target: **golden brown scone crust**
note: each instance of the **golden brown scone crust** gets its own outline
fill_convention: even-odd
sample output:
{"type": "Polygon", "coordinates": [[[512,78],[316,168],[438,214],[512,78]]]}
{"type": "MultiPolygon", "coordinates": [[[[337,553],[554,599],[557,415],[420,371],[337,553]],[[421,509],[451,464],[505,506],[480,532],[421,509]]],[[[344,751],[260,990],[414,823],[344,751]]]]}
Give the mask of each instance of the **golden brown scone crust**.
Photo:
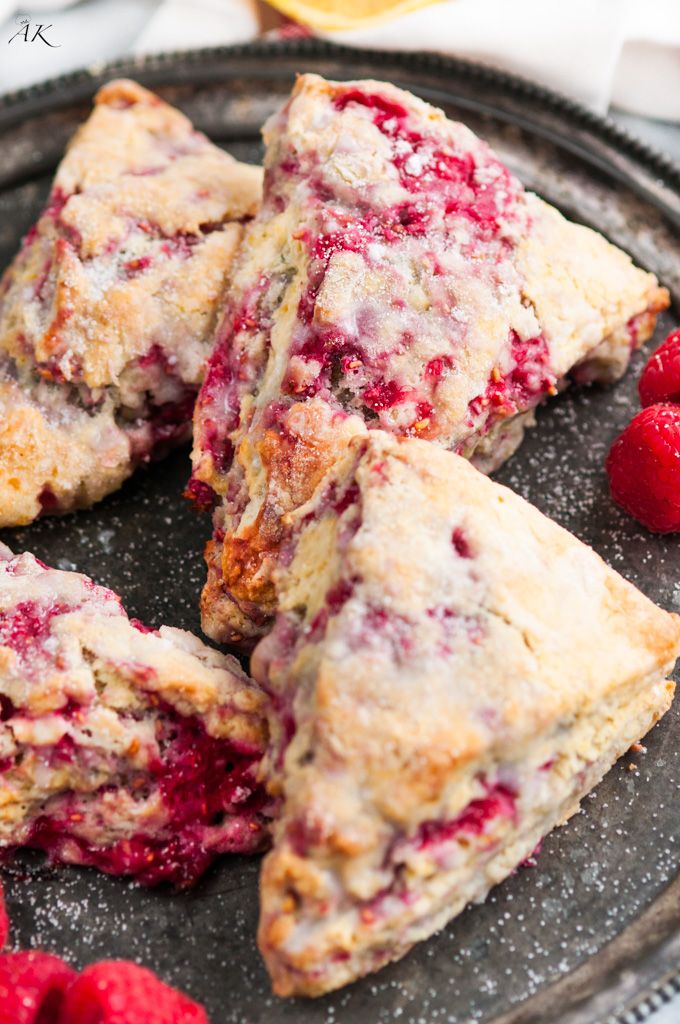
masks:
{"type": "Polygon", "coordinates": [[[48,205],[0,283],[0,424],[13,418],[13,439],[0,445],[0,525],[26,523],[40,511],[63,511],[93,502],[116,488],[140,460],[157,448],[158,431],[129,440],[130,431],[160,415],[164,440],[180,441],[189,437],[192,394],[198,389],[214,325],[216,307],[224,297],[228,274],[245,222],[255,213],[260,197],[262,169],[241,164],[197,133],[184,115],[132,81],[111,81],[98,92],[91,116],[75,134],[56,173],[48,205]],[[177,429],[170,440],[167,415],[173,406],[177,429]],[[22,458],[25,466],[17,489],[12,483],[22,458]],[[36,443],[46,450],[37,463],[31,456],[36,443]],[[41,505],[39,495],[48,486],[50,503],[41,505]],[[100,450],[106,449],[108,461],[99,469],[100,450]],[[18,381],[23,403],[11,386],[18,381]],[[52,393],[46,394],[45,383],[53,383],[52,393]]]}
{"type": "Polygon", "coordinates": [[[488,472],[515,451],[536,404],[565,385],[567,373],[585,381],[616,379],[625,369],[632,349],[651,336],[657,313],[668,305],[668,292],[595,231],[569,222],[536,196],[526,193],[481,140],[422,101],[388,84],[373,81],[337,83],[306,74],[298,79],[289,102],[265,127],[267,182],[261,211],[246,231],[225,313],[196,412],[194,475],[198,485],[207,485],[220,499],[204,597],[204,628],[217,640],[252,639],[276,608],[271,576],[281,539],[280,516],[305,501],[348,438],[371,427],[426,439],[466,456],[488,472]]]}
{"type": "Polygon", "coordinates": [[[413,942],[430,934],[527,857],[540,837],[567,817],[620,754],[651,727],[669,706],[674,684],[666,680],[680,651],[680,618],[658,608],[589,549],[512,492],[488,480],[462,458],[420,440],[397,440],[376,430],[355,442],[309,503],[287,519],[293,535],[276,578],[281,611],[273,632],[255,650],[252,673],[274,695],[273,742],[267,765],[270,788],[285,801],[263,871],[260,945],[279,994],[316,994],[334,988],[403,954],[413,942]],[[429,839],[464,818],[471,808],[490,819],[438,846],[429,839]]]}
{"type": "Polygon", "coordinates": [[[37,402],[31,402],[16,382],[0,381],[0,526],[15,526],[29,523],[43,512],[54,510],[55,505],[63,510],[89,506],[118,488],[132,470],[129,436],[116,424],[113,411],[109,404],[92,418],[80,410],[65,410],[62,419],[50,420],[37,402]]]}

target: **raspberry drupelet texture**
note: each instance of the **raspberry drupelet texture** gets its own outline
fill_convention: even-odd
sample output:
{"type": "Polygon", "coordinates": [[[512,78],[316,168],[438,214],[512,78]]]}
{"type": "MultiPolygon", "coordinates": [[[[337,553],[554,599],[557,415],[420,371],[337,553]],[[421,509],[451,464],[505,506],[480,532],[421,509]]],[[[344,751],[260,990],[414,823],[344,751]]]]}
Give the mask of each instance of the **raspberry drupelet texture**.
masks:
{"type": "Polygon", "coordinates": [[[0,955],[0,1024],[209,1024],[205,1010],[189,997],[165,984],[150,971],[129,961],[104,961],[88,966],[79,974],[57,956],[39,951],[25,951],[0,955]]]}
{"type": "MultiPolygon", "coordinates": [[[[38,951],[25,951],[0,955],[0,1024],[61,1024],[67,1020],[61,1014],[65,992],[76,976],[76,972],[56,956],[38,951]]],[[[75,1020],[68,1024],[82,1024],[75,1020]]]]}
{"type": "Polygon", "coordinates": [[[614,442],[607,457],[606,466],[612,496],[617,503],[651,531],[661,533],[680,531],[680,409],[670,405],[655,404],[649,406],[636,415],[628,426],[614,442]]]}
{"type": "Polygon", "coordinates": [[[161,982],[151,971],[127,961],[104,961],[85,968],[67,991],[57,1024],[209,1024],[205,1010],[187,996],[161,982]]]}
{"type": "Polygon", "coordinates": [[[641,403],[644,407],[659,403],[680,403],[680,327],[670,333],[660,347],[652,354],[645,367],[639,380],[638,389],[641,403]]]}

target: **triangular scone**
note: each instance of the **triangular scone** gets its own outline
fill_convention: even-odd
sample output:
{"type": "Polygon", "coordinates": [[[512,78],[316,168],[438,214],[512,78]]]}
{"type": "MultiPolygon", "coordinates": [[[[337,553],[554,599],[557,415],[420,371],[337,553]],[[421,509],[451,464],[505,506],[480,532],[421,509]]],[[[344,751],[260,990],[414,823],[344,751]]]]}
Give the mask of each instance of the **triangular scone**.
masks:
{"type": "Polygon", "coordinates": [[[230,266],[243,231],[242,223],[254,214],[261,194],[261,169],[239,163],[198,134],[185,116],[133,82],[116,80],[99,91],[93,113],[75,135],[57,171],[47,206],[0,283],[0,526],[27,523],[42,512],[63,511],[93,503],[119,486],[136,464],[189,437],[193,407],[230,266]]]}
{"type": "Polygon", "coordinates": [[[256,775],[266,740],[265,698],[234,659],[209,648],[188,632],[164,626],[154,631],[127,617],[117,595],[77,573],[50,569],[29,554],[15,556],[0,544],[0,849],[24,846],[45,850],[53,861],[89,865],[150,884],[167,880],[183,886],[195,880],[221,852],[249,853],[264,847],[272,805],[256,775]]]}
{"type": "Polygon", "coordinates": [[[645,733],[670,706],[674,685],[666,679],[680,650],[680,619],[659,609],[589,549],[518,496],[485,477],[463,459],[432,444],[376,433],[356,439],[308,504],[291,517],[292,531],[277,575],[281,607],[274,630],[253,652],[252,675],[272,694],[272,746],[265,762],[271,795],[284,801],[262,872],[259,943],[279,994],[319,994],[379,968],[434,932],[528,857],[542,836],[569,817],[618,756],[645,733]]]}
{"type": "Polygon", "coordinates": [[[332,83],[308,74],[299,79],[289,102],[266,126],[265,194],[261,212],[247,229],[226,310],[198,404],[196,418],[194,495],[209,502],[214,491],[225,502],[216,515],[215,540],[208,552],[209,577],[203,600],[204,628],[217,640],[257,634],[275,605],[270,573],[280,538],[280,516],[308,499],[325,468],[349,436],[373,427],[432,440],[469,457],[487,471],[513,452],[536,403],[563,385],[567,374],[586,380],[614,380],[625,368],[632,348],[651,336],[657,312],[668,305],[668,292],[597,233],[571,223],[521,186],[490,150],[464,126],[403,91],[379,82],[332,83]]]}

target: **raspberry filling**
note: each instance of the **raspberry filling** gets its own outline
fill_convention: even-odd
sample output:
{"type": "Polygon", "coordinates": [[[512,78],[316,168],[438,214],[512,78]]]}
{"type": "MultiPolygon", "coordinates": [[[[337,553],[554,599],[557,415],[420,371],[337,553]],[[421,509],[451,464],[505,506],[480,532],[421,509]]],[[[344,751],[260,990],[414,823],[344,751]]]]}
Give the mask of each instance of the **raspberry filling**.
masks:
{"type": "Polygon", "coordinates": [[[494,371],[483,395],[473,399],[468,408],[469,415],[468,424],[479,428],[480,418],[482,422],[482,432],[488,430],[494,421],[501,417],[511,416],[531,406],[543,395],[556,392],[556,378],[550,370],[549,352],[545,338],[541,336],[522,341],[514,330],[510,332],[510,348],[514,364],[511,370],[504,375],[494,371]]]}
{"type": "Polygon", "coordinates": [[[411,193],[436,195],[445,215],[462,214],[475,224],[479,231],[493,238],[499,232],[499,220],[522,195],[522,187],[484,145],[480,146],[481,164],[470,151],[456,152],[442,147],[439,139],[408,128],[409,111],[402,105],[376,93],[366,93],[359,89],[351,89],[336,97],[333,106],[342,111],[352,104],[362,106],[372,112],[372,119],[377,128],[394,143],[394,165],[398,172],[401,185],[411,193]]]}
{"type": "Polygon", "coordinates": [[[182,495],[190,500],[197,510],[207,512],[212,510],[217,499],[215,491],[206,483],[197,479],[196,477],[192,477],[189,481],[182,495]]]}
{"type": "MultiPolygon", "coordinates": [[[[279,613],[272,629],[259,643],[251,667],[252,675],[269,696],[272,711],[278,725],[278,735],[271,737],[269,754],[273,763],[280,769],[288,745],[295,733],[294,697],[297,688],[294,681],[284,670],[292,664],[301,645],[322,640],[332,616],[339,614],[353,595],[357,581],[341,577],[328,589],[323,605],[303,628],[294,616],[279,613]],[[286,676],[288,684],[285,690],[273,689],[270,683],[271,674],[286,676]]],[[[300,531],[311,518],[318,520],[329,510],[340,518],[336,539],[337,550],[340,557],[360,527],[362,520],[362,497],[358,484],[350,477],[350,483],[344,487],[332,482],[319,497],[317,506],[299,526],[300,531]]],[[[290,563],[295,553],[298,536],[298,530],[289,536],[281,554],[282,564],[290,563]]],[[[356,458],[357,464],[362,456],[358,451],[356,458]]]]}
{"type": "Polygon", "coordinates": [[[178,369],[176,357],[169,355],[159,344],[154,344],[127,372],[135,375],[138,391],[144,396],[143,405],[134,411],[121,406],[117,413],[117,422],[129,434],[132,458],[136,462],[162,457],[171,447],[188,439],[190,435],[191,423],[198,387],[183,380],[178,369]]]}
{"type": "MultiPolygon", "coordinates": [[[[256,777],[261,751],[210,736],[198,716],[183,717],[168,706],[161,706],[156,723],[157,754],[152,760],[146,773],[134,773],[83,798],[75,794],[56,798],[34,822],[24,845],[46,852],[52,862],[92,866],[111,874],[133,876],[138,882],[151,886],[165,881],[181,887],[193,884],[221,852],[250,853],[262,848],[267,838],[267,798],[256,777]],[[96,819],[98,798],[104,798],[122,788],[141,801],[157,795],[162,809],[159,820],[123,839],[95,845],[84,836],[84,822],[96,819]]],[[[53,755],[46,750],[45,759],[53,755]]]]}
{"type": "MultiPolygon", "coordinates": [[[[488,835],[490,830],[497,822],[516,819],[516,795],[512,789],[500,783],[486,785],[487,792],[484,797],[471,801],[456,818],[449,820],[432,820],[423,822],[413,839],[395,844],[392,851],[391,859],[395,872],[394,883],[360,906],[359,915],[363,925],[370,925],[378,922],[392,912],[391,905],[395,898],[408,906],[417,896],[408,886],[401,873],[402,860],[409,852],[424,853],[435,862],[445,862],[452,844],[468,845],[469,841],[488,835]]],[[[294,839],[299,842],[299,835],[295,834],[294,839]]]]}
{"type": "MultiPolygon", "coordinates": [[[[53,619],[76,610],[82,606],[79,601],[69,603],[53,600],[42,602],[29,600],[21,602],[9,609],[0,612],[0,645],[11,648],[21,662],[22,672],[32,676],[40,670],[40,662],[44,660],[52,660],[54,656],[50,648],[50,637],[53,619]]],[[[84,583],[93,598],[120,609],[120,599],[112,592],[88,580],[84,583]]],[[[2,572],[11,575],[15,575],[15,567],[10,563],[0,561],[2,572]]],[[[10,703],[5,695],[0,695],[0,708],[4,709],[10,703]]],[[[37,561],[41,568],[47,570],[47,566],[37,561]]],[[[7,720],[3,713],[0,721],[7,720]]]]}
{"type": "Polygon", "coordinates": [[[416,849],[430,851],[435,847],[451,842],[463,834],[478,836],[483,834],[491,822],[501,818],[514,819],[516,812],[516,794],[506,785],[496,784],[488,787],[487,793],[484,797],[474,800],[452,821],[427,821],[422,824],[414,841],[416,849]]]}
{"type": "MultiPolygon", "coordinates": [[[[121,237],[116,237],[93,253],[83,251],[82,238],[66,221],[64,212],[71,197],[57,186],[52,192],[41,217],[24,239],[24,247],[34,244],[42,234],[44,244],[50,244],[51,250],[34,285],[32,299],[40,308],[36,316],[39,321],[49,323],[50,357],[34,365],[37,379],[71,387],[65,392],[68,401],[90,412],[95,411],[109,394],[115,403],[117,423],[130,435],[132,461],[142,461],[164,455],[170,447],[189,438],[198,382],[184,380],[175,357],[167,355],[159,344],[153,344],[149,351],[124,369],[122,381],[108,387],[97,388],[95,397],[85,384],[78,358],[69,352],[63,329],[74,312],[62,299],[54,306],[61,260],[79,260],[84,276],[92,278],[94,290],[98,291],[117,281],[134,281],[153,268],[171,261],[188,262],[203,242],[205,235],[222,227],[221,223],[203,223],[198,234],[180,231],[168,236],[157,223],[120,214],[127,224],[121,237]],[[122,405],[119,383],[123,394],[134,392],[134,401],[129,405],[122,405]],[[52,245],[51,235],[56,230],[58,234],[52,245]]],[[[53,512],[58,506],[48,491],[40,498],[43,512],[53,512]]]]}
{"type": "MultiPolygon", "coordinates": [[[[395,873],[393,882],[370,899],[360,904],[358,914],[363,925],[373,925],[393,913],[394,899],[409,906],[418,896],[409,886],[403,872],[404,863],[410,853],[425,854],[436,863],[447,861],[453,844],[458,844],[464,848],[476,839],[485,836],[485,848],[490,851],[496,845],[488,840],[491,830],[499,821],[516,821],[517,813],[516,808],[517,796],[512,789],[502,783],[486,784],[486,795],[470,802],[453,820],[430,820],[423,822],[413,839],[395,841],[388,856],[395,873]]],[[[286,834],[293,850],[299,856],[307,856],[311,848],[324,842],[323,824],[313,825],[301,818],[290,823],[286,834]]],[[[339,950],[336,959],[350,956],[346,951],[339,950]]]]}
{"type": "Polygon", "coordinates": [[[53,220],[56,224],[59,220],[63,209],[70,196],[66,193],[60,187],[56,186],[51,191],[46,205],[39,220],[31,226],[24,238],[22,244],[23,249],[28,248],[35,240],[38,234],[39,226],[43,219],[53,220]]]}
{"type": "MultiPolygon", "coordinates": [[[[103,670],[95,659],[92,696],[70,686],[68,615],[88,608],[90,601],[113,617],[126,617],[117,595],[81,576],[82,593],[67,599],[24,600],[0,613],[0,647],[13,652],[19,664],[18,673],[11,657],[7,663],[10,691],[0,695],[0,738],[9,756],[0,757],[0,774],[10,793],[19,794],[30,780],[36,788],[27,802],[28,830],[18,838],[19,844],[45,851],[53,862],[92,865],[110,873],[130,875],[146,885],[166,881],[179,885],[192,884],[220,852],[253,852],[266,844],[271,807],[257,776],[262,751],[258,741],[249,742],[212,735],[199,715],[183,715],[147,687],[154,674],[152,667],[131,661],[113,662],[103,670]],[[97,738],[101,711],[117,718],[116,727],[106,726],[104,745],[97,738]],[[121,707],[116,696],[134,680],[134,701],[121,707]],[[66,777],[51,797],[47,779],[66,777]],[[113,706],[102,693],[99,686],[113,686],[113,706]],[[22,706],[27,692],[38,697],[38,704],[22,706]],[[56,673],[63,673],[55,704],[56,673]],[[59,616],[65,624],[63,632],[54,622],[59,616]]],[[[2,562],[3,572],[12,577],[48,573],[47,566],[19,557],[2,562]]],[[[142,634],[155,632],[136,620],[128,620],[142,634]]],[[[225,703],[218,714],[229,717],[232,707],[225,703]]]]}
{"type": "Polygon", "coordinates": [[[202,448],[211,455],[216,472],[225,473],[231,464],[234,450],[228,435],[238,424],[239,408],[240,389],[253,385],[264,362],[264,355],[253,363],[243,357],[242,351],[233,341],[242,333],[249,334],[262,333],[268,341],[272,323],[270,315],[264,308],[266,295],[272,287],[276,288],[277,282],[263,274],[255,286],[251,288],[234,312],[219,329],[214,349],[208,363],[202,390],[205,408],[212,407],[219,411],[219,415],[201,417],[200,432],[202,448]]]}
{"type": "Polygon", "coordinates": [[[73,609],[62,603],[56,602],[46,606],[33,601],[25,601],[20,603],[8,613],[3,613],[0,619],[0,644],[10,648],[23,660],[32,657],[44,644],[50,633],[52,619],[73,609]]]}
{"type": "MultiPolygon", "coordinates": [[[[514,246],[513,231],[527,219],[522,187],[482,142],[469,152],[466,140],[461,144],[411,129],[409,110],[382,94],[351,87],[334,97],[335,110],[362,109],[389,143],[396,177],[408,196],[386,207],[369,207],[363,195],[340,197],[336,182],[325,179],[325,169],[314,152],[303,158],[285,143],[267,177],[264,203],[276,210],[277,181],[308,190],[309,218],[293,237],[308,255],[305,286],[299,299],[282,390],[285,404],[317,396],[344,412],[358,412],[370,424],[402,434],[435,437],[440,431],[437,413],[439,384],[456,368],[459,348],[465,348],[467,328],[451,316],[450,277],[436,253],[461,253],[493,275],[514,246]],[[339,258],[357,257],[367,273],[390,273],[389,249],[411,266],[427,265],[432,278],[442,277],[441,299],[432,304],[432,315],[440,318],[447,348],[421,363],[416,344],[419,332],[402,295],[404,285],[398,274],[380,292],[380,309],[367,299],[358,303],[353,316],[326,318],[319,301],[329,270],[339,258]],[[380,327],[385,314],[394,317],[387,344],[382,343],[380,327]],[[411,366],[405,361],[403,375],[394,374],[395,357],[406,357],[412,349],[411,366]],[[433,242],[425,247],[425,235],[433,242]]],[[[296,270],[291,265],[274,278],[263,274],[225,319],[202,392],[201,442],[218,473],[227,473],[234,455],[229,434],[237,428],[240,395],[260,377],[278,307],[296,270]]],[[[554,383],[548,371],[548,349],[542,337],[523,341],[512,331],[508,339],[510,369],[499,379],[491,379],[486,392],[471,403],[470,416],[474,429],[488,429],[495,418],[537,401],[554,383]]],[[[263,423],[269,416],[266,406],[256,413],[263,423]]]]}

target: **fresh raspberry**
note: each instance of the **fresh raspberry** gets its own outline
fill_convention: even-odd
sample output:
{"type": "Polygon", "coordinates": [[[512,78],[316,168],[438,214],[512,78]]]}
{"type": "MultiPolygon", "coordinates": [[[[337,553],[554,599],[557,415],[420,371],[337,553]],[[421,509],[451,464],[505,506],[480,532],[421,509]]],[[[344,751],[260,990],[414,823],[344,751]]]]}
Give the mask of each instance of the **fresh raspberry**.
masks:
{"type": "Polygon", "coordinates": [[[666,533],[680,530],[680,408],[667,405],[652,405],[638,413],[611,447],[606,463],[612,498],[651,531],[666,533]]]}
{"type": "Polygon", "coordinates": [[[670,333],[658,349],[652,354],[643,371],[639,381],[638,388],[641,404],[645,407],[657,403],[680,403],[680,327],[670,333]]]}
{"type": "Polygon", "coordinates": [[[60,1024],[64,1019],[60,1012],[63,1004],[64,993],[77,974],[57,956],[35,951],[0,954],[0,1024],[60,1024]]]}
{"type": "Polygon", "coordinates": [[[127,961],[103,961],[86,968],[69,989],[62,1008],[59,1024],[208,1024],[208,1019],[203,1008],[184,995],[164,984],[150,971],[127,961]]]}
{"type": "Polygon", "coordinates": [[[4,891],[1,882],[0,885],[0,950],[4,948],[7,943],[9,935],[9,919],[5,904],[4,891]]]}

